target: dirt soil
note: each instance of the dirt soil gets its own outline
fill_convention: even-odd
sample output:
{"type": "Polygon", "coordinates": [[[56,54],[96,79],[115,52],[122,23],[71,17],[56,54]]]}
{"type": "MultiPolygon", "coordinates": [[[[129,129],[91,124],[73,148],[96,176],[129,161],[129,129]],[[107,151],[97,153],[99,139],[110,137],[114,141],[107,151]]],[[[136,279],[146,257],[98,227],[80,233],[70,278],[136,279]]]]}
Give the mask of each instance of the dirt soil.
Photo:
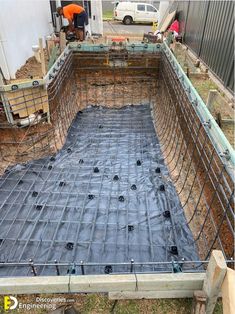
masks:
{"type": "MultiPolygon", "coordinates": [[[[235,117],[234,104],[233,108],[227,101],[223,92],[219,88],[217,84],[207,75],[200,68],[195,66],[195,63],[189,55],[184,47],[178,44],[176,45],[174,44],[172,48],[176,57],[178,61],[186,72],[188,71],[190,79],[192,83],[205,103],[206,105],[210,89],[211,90],[217,90],[222,98],[222,101],[218,101],[215,99],[212,103],[211,110],[210,108],[211,113],[215,119],[218,119],[218,114],[220,114],[222,119],[234,119],[235,117]],[[199,74],[194,77],[193,78],[193,74],[199,74]],[[192,77],[190,77],[190,73],[192,73],[192,77]]],[[[229,123],[222,123],[221,128],[233,148],[235,148],[234,133],[235,135],[235,124],[229,123]]]]}
{"type": "MultiPolygon", "coordinates": [[[[194,153],[194,159],[190,166],[190,157],[194,148],[194,147],[186,137],[194,133],[190,129],[185,127],[188,125],[188,119],[180,119],[181,126],[183,131],[181,131],[185,136],[184,141],[188,142],[187,154],[184,153],[185,149],[184,146],[181,146],[182,140],[181,139],[177,145],[176,143],[178,137],[182,139],[181,132],[177,129],[173,129],[170,134],[165,128],[165,132],[162,132],[162,127],[164,130],[164,122],[160,125],[159,123],[155,123],[157,134],[159,135],[160,143],[165,145],[162,148],[166,162],[171,173],[174,184],[181,200],[181,204],[185,204],[184,211],[191,230],[197,243],[198,250],[201,258],[203,261],[207,256],[208,250],[213,244],[213,248],[219,247],[218,243],[213,243],[216,231],[213,225],[212,218],[207,216],[207,211],[206,202],[211,205],[213,217],[216,225],[219,226],[222,219],[221,205],[216,202],[217,198],[213,198],[212,202],[213,189],[205,173],[205,170],[198,163],[199,156],[194,153]],[[206,179],[206,182],[202,192],[206,199],[200,197],[200,201],[198,204],[198,197],[201,195],[201,190],[206,179]],[[198,238],[201,228],[204,223],[205,223],[203,235],[198,238]],[[197,202],[197,210],[194,216],[192,216],[197,202]],[[177,134],[176,138],[170,135],[175,133],[177,134]],[[194,182],[195,172],[197,173],[197,178],[194,182]],[[201,240],[205,236],[205,243],[201,240]],[[175,161],[178,157],[177,167],[175,161]],[[168,137],[164,134],[168,132],[168,137]],[[168,139],[169,135],[172,139],[168,139]],[[195,166],[198,170],[194,170],[195,166]],[[193,183],[193,188],[191,189],[193,183]]],[[[222,239],[223,247],[229,257],[230,256],[233,241],[232,236],[225,222],[224,222],[220,231],[220,238],[222,239]]],[[[153,118],[157,121],[166,114],[160,110],[161,106],[158,104],[156,107],[157,110],[153,118]]],[[[160,104],[164,104],[164,96],[158,100],[160,104]]],[[[201,138],[201,142],[203,142],[204,135],[200,134],[196,134],[201,138]]],[[[205,146],[204,151],[207,155],[209,154],[207,146],[205,146]]],[[[167,129],[172,129],[172,121],[167,129]]],[[[186,109],[190,111],[190,103],[186,109]]],[[[173,100],[174,102],[174,94],[172,94],[173,100]]],[[[184,117],[184,115],[179,114],[179,116],[184,117]]],[[[173,119],[169,116],[171,120],[173,119]]],[[[194,120],[196,125],[196,120],[194,120]]]]}
{"type": "Polygon", "coordinates": [[[42,123],[26,129],[22,128],[12,129],[5,129],[1,130],[2,136],[0,140],[0,155],[1,159],[0,168],[0,174],[1,176],[9,166],[14,164],[26,162],[32,159],[43,157],[43,146],[47,154],[51,154],[55,153],[57,149],[55,145],[53,129],[52,125],[46,123],[42,123]],[[48,148],[48,141],[50,141],[50,145],[48,148]],[[32,141],[27,141],[28,138],[32,141]]]}
{"type": "MultiPolygon", "coordinates": [[[[38,62],[34,56],[33,56],[28,59],[27,60],[25,64],[19,69],[17,70],[16,75],[16,80],[12,80],[8,83],[20,81],[27,79],[36,79],[43,78],[41,67],[41,63],[38,62]]],[[[46,64],[47,66],[48,57],[46,49],[44,51],[45,61],[46,59],[46,64]]]]}
{"type": "MultiPolygon", "coordinates": [[[[210,111],[214,118],[217,119],[219,113],[221,115],[221,119],[234,119],[234,114],[235,114],[234,110],[225,100],[222,102],[215,99],[212,103],[212,107],[210,111]]],[[[209,78],[207,79],[191,78],[191,80],[193,84],[202,98],[206,104],[209,93],[209,90],[218,90],[219,92],[218,86],[209,78]]],[[[224,133],[232,146],[235,148],[234,136],[235,128],[235,124],[230,124],[222,123],[222,124],[221,128],[224,133]]],[[[223,97],[222,93],[221,96],[223,97]]]]}

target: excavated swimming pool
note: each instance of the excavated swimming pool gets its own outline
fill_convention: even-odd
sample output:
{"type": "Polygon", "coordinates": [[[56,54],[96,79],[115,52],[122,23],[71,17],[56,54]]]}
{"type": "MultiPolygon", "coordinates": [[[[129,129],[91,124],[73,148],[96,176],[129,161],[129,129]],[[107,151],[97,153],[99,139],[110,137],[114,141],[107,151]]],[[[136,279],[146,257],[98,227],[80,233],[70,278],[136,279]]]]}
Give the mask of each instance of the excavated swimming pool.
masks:
{"type": "Polygon", "coordinates": [[[56,63],[59,69],[52,68],[47,91],[48,106],[45,107],[45,91],[39,86],[31,94],[22,87],[20,96],[13,90],[4,94],[3,100],[13,108],[11,113],[14,119],[22,108],[22,99],[31,106],[38,92],[37,100],[42,101],[45,111],[39,111],[40,101],[35,107],[37,120],[25,127],[16,127],[3,122],[0,126],[4,135],[0,140],[0,153],[9,166],[0,179],[0,276],[57,275],[69,273],[84,274],[102,274],[106,273],[202,271],[213,248],[219,248],[228,260],[233,254],[233,222],[234,182],[231,172],[232,157],[228,158],[229,150],[222,153],[223,138],[212,119],[204,120],[209,114],[167,48],[161,49],[157,46],[151,51],[142,45],[128,47],[88,47],[86,51],[81,51],[82,45],[68,52],[65,59],[56,63]],[[49,106],[50,116],[46,115],[49,106]]]}

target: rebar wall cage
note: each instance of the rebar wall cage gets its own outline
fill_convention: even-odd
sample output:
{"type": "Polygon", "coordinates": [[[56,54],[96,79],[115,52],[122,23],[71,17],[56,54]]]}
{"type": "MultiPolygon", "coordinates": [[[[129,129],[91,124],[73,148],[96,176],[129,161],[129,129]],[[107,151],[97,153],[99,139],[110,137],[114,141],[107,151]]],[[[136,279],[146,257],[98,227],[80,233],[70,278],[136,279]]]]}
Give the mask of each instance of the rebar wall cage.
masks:
{"type": "MultiPolygon", "coordinates": [[[[234,182],[234,152],[227,140],[180,66],[167,44],[92,45],[84,44],[69,44],[44,79],[28,81],[23,83],[0,86],[2,108],[0,118],[0,152],[2,160],[0,186],[2,196],[0,207],[0,266],[1,274],[14,275],[20,269],[22,274],[29,275],[31,270],[34,275],[47,274],[80,273],[141,272],[204,271],[211,252],[215,248],[221,250],[230,266],[233,262],[234,182]],[[101,261],[94,259],[78,261],[74,256],[65,262],[60,259],[51,260],[48,253],[41,259],[35,259],[36,253],[23,255],[32,247],[39,249],[43,242],[48,243],[48,250],[52,250],[58,242],[70,250],[79,243],[56,239],[55,235],[66,221],[65,217],[53,226],[53,218],[44,219],[30,213],[36,208],[40,211],[45,204],[37,203],[38,193],[45,190],[45,182],[52,173],[56,153],[63,147],[69,154],[73,148],[66,146],[65,142],[68,132],[73,132],[71,124],[89,106],[105,107],[118,109],[140,104],[150,106],[152,119],[161,150],[169,175],[166,180],[172,182],[180,200],[180,212],[177,211],[177,204],[166,205],[171,222],[174,241],[170,248],[172,254],[161,260],[154,259],[155,253],[149,255],[149,260],[135,260],[131,258],[121,262],[117,259],[101,261]],[[183,245],[177,232],[178,224],[177,216],[183,213],[185,219],[181,225],[180,233],[187,229],[191,230],[193,237],[187,238],[187,246],[193,248],[198,254],[185,258],[178,249],[183,245]],[[45,227],[52,224],[50,228],[56,230],[55,234],[47,239],[40,236],[35,241],[33,236],[36,224],[45,227]],[[21,252],[15,259],[6,257],[6,246],[11,247],[18,246],[21,252]],[[32,230],[23,239],[21,229],[14,233],[11,228],[16,228],[18,222],[22,229],[32,226],[32,230]],[[26,196],[32,193],[35,200],[28,202],[26,196]],[[27,213],[19,215],[21,208],[27,208],[27,213]],[[36,184],[40,186],[40,191],[35,191],[36,184]],[[29,162],[36,159],[34,166],[29,162]]],[[[149,251],[154,250],[151,222],[152,217],[147,215],[148,227],[149,251]]],[[[60,179],[68,169],[59,166],[57,177],[61,188],[66,183],[60,179]]],[[[126,224],[127,234],[134,226],[126,224]]],[[[51,198],[55,196],[52,190],[46,197],[51,198]]],[[[92,237],[88,241],[89,251],[93,241],[92,237]]],[[[61,206],[61,211],[66,213],[66,206],[61,206]]],[[[58,201],[62,194],[55,192],[58,201]]],[[[169,244],[164,244],[166,252],[169,248],[169,244]]],[[[143,128],[149,127],[141,122],[143,128]]],[[[76,171],[75,166],[69,171],[76,171]]],[[[72,197],[67,191],[67,198],[72,197]]],[[[80,165],[84,161],[79,159],[80,165]]]]}

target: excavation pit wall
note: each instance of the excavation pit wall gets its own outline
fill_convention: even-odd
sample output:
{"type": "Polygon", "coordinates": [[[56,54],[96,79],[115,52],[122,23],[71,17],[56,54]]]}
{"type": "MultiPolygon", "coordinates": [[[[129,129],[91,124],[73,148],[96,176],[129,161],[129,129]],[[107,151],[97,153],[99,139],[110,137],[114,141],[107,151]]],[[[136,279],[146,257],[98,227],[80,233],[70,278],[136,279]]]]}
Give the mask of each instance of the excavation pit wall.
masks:
{"type": "MultiPolygon", "coordinates": [[[[165,198],[164,205],[160,211],[156,213],[157,203],[151,214],[158,216],[158,221],[162,221],[166,211],[170,211],[170,219],[177,219],[181,228],[175,233],[176,224],[171,224],[170,238],[161,234],[162,226],[158,231],[158,239],[162,240],[163,254],[159,254],[160,260],[156,256],[160,249],[149,244],[142,248],[136,242],[139,254],[135,255],[131,250],[132,243],[126,243],[114,253],[108,255],[106,260],[100,258],[98,252],[88,260],[82,255],[69,254],[67,244],[71,243],[79,253],[79,243],[74,243],[73,239],[59,239],[60,245],[53,244],[54,238],[50,238],[49,251],[58,247],[61,256],[64,249],[68,254],[67,260],[59,259],[59,263],[63,262],[67,266],[60,266],[60,272],[75,271],[81,274],[84,270],[80,264],[80,260],[84,260],[84,264],[97,263],[86,267],[86,273],[128,272],[131,268],[131,259],[143,264],[134,266],[138,272],[157,272],[172,271],[172,260],[179,261],[175,269],[182,268],[186,271],[201,271],[205,264],[200,262],[208,259],[211,249],[220,248],[228,259],[232,256],[232,245],[233,241],[231,228],[233,219],[232,207],[233,203],[232,188],[233,182],[212,144],[205,130],[164,53],[129,53],[121,49],[104,53],[70,53],[56,78],[48,85],[48,97],[50,109],[50,125],[47,118],[42,118],[38,124],[23,128],[7,128],[3,131],[11,135],[7,143],[1,143],[1,152],[3,156],[7,149],[9,163],[19,163],[22,164],[8,169],[1,179],[1,190],[11,193],[12,188],[9,184],[13,171],[19,180],[19,173],[32,175],[44,173],[43,168],[53,167],[55,153],[63,147],[59,155],[64,152],[69,154],[71,136],[74,127],[81,126],[84,115],[93,122],[97,120],[97,134],[103,130],[102,114],[109,115],[112,110],[115,117],[125,111],[132,116],[139,112],[144,117],[151,114],[157,136],[155,144],[161,151],[151,151],[152,155],[156,155],[151,170],[163,167],[159,182],[152,185],[155,196],[159,193],[158,189],[160,185],[171,186],[173,192],[165,198]],[[36,159],[35,164],[40,170],[34,168],[34,162],[23,165],[28,159],[36,159]],[[189,248],[187,253],[182,251],[186,242],[189,248]],[[121,258],[116,253],[125,248],[121,258]],[[80,266],[69,266],[74,262],[80,266]],[[138,106],[136,112],[132,106],[138,106]],[[115,262],[122,264],[114,266],[115,262]],[[49,158],[38,159],[45,156],[49,158]],[[177,253],[173,247],[177,247],[177,253]]],[[[10,262],[14,265],[20,262],[26,263],[31,257],[35,264],[42,262],[43,266],[36,267],[38,274],[56,274],[57,269],[54,263],[55,257],[47,259],[27,255],[21,260],[10,260],[3,252],[7,237],[1,241],[1,262],[10,262]]],[[[127,239],[142,220],[132,223],[127,220],[124,225],[127,239]]],[[[20,269],[24,268],[24,275],[30,274],[31,267],[27,266],[8,268],[8,275],[17,275],[20,269]]],[[[28,223],[43,223],[36,214],[30,221],[26,216],[22,217],[24,229],[28,223]]],[[[156,231],[150,222],[146,230],[148,242],[156,231]]],[[[100,241],[94,251],[107,245],[109,254],[115,245],[100,241]]],[[[143,129],[152,126],[149,117],[140,121],[143,129]]],[[[0,220],[2,226],[7,221],[11,223],[18,218],[6,216],[0,220]]],[[[61,173],[67,172],[69,163],[62,166],[61,173]]],[[[62,176],[55,180],[59,185],[66,178],[62,176]]],[[[145,219],[155,219],[145,210],[145,219]]],[[[8,205],[15,207],[17,198],[13,199],[8,205]]],[[[143,156],[134,156],[135,162],[140,161],[143,156]]],[[[128,190],[129,185],[122,188],[122,194],[128,190]]],[[[28,187],[28,193],[33,193],[34,187],[28,187]]],[[[90,246],[95,245],[96,241],[89,240],[90,246]]],[[[5,231],[8,235],[11,228],[5,227],[5,231]]],[[[123,130],[114,123],[119,133],[123,130]]],[[[31,208],[38,205],[35,199],[35,204],[30,203],[31,208]]],[[[37,241],[37,246],[43,246],[43,238],[40,245],[37,241]]],[[[122,202],[118,202],[113,207],[119,206],[122,202]]],[[[77,161],[82,159],[79,153],[77,161]]],[[[4,198],[2,209],[6,203],[4,198]]],[[[9,241],[17,241],[9,237],[9,241]]],[[[144,144],[143,132],[141,139],[144,144]]],[[[135,126],[133,132],[139,129],[135,126]]],[[[25,248],[25,242],[20,244],[25,248]]],[[[139,148],[143,154],[143,147],[139,148]]],[[[96,137],[94,129],[92,134],[96,137]]],[[[16,192],[21,189],[14,188],[16,192]]],[[[111,206],[106,204],[106,209],[111,206]]],[[[116,243],[121,239],[116,238],[116,243]]],[[[135,141],[130,144],[136,145],[135,141]]]]}

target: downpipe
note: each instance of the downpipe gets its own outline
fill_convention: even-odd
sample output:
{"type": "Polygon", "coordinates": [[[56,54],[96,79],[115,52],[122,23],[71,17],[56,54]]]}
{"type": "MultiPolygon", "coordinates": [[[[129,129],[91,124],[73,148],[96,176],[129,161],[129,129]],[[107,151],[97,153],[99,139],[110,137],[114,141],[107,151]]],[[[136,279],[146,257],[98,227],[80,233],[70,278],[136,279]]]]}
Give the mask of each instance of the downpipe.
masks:
{"type": "MultiPolygon", "coordinates": [[[[4,46],[4,42],[6,42],[6,40],[2,40],[0,37],[0,61],[1,59],[3,63],[2,66],[3,75],[4,74],[6,79],[9,80],[11,77],[9,67],[6,56],[6,54],[4,46]]],[[[0,65],[1,67],[1,63],[0,65]]]]}

